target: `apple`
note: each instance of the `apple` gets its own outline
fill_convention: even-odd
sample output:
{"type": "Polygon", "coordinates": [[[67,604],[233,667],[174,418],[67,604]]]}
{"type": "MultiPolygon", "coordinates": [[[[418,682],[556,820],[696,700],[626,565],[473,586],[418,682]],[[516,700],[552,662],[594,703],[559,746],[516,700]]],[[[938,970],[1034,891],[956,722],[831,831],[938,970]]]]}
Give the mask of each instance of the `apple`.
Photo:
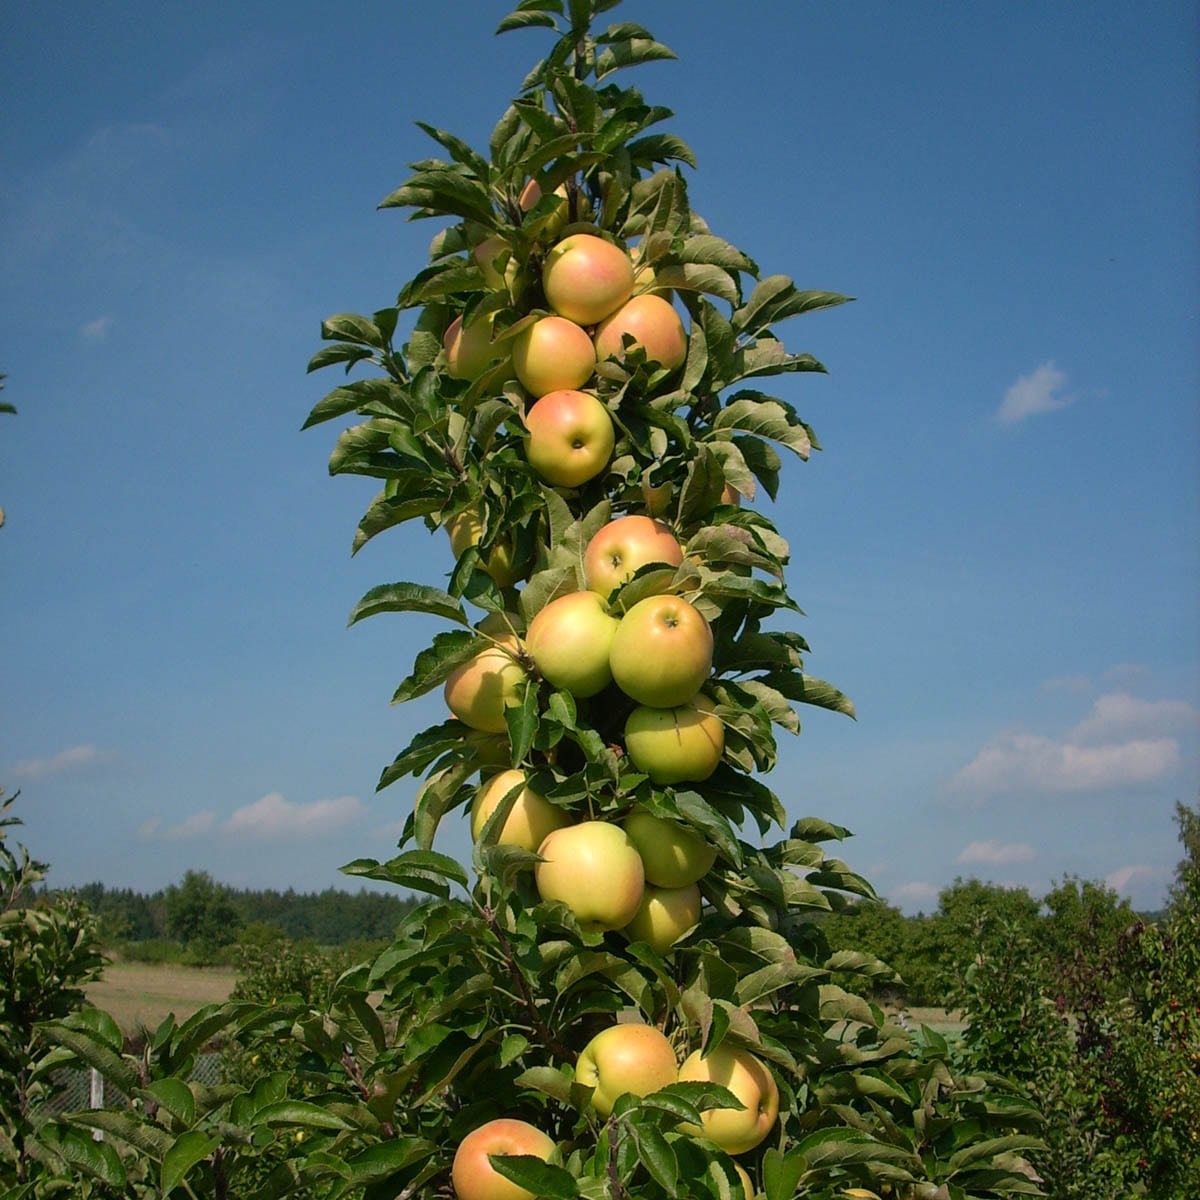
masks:
{"type": "Polygon", "coordinates": [[[516,259],[511,253],[511,248],[507,240],[499,235],[492,235],[481,242],[473,249],[472,255],[483,276],[485,283],[494,290],[509,290],[518,273],[518,264],[516,259]],[[504,252],[509,252],[509,256],[503,265],[503,269],[498,268],[497,261],[504,252]]]}
{"type": "Polygon", "coordinates": [[[530,622],[525,640],[529,654],[541,675],[554,686],[580,698],[595,696],[612,681],[609,659],[609,649],[619,621],[610,615],[604,598],[593,591],[579,591],[556,598],[539,611],[530,622]]]}
{"type": "MultiPolygon", "coordinates": [[[[483,529],[478,511],[464,510],[447,522],[445,527],[449,536],[452,551],[457,559],[471,546],[478,545],[482,537],[483,529]]],[[[494,546],[492,550],[481,562],[483,570],[501,587],[510,587],[522,578],[522,573],[513,564],[513,546],[507,539],[501,539],[494,546]]]]}
{"type": "MultiPolygon", "coordinates": [[[[735,1162],[734,1166],[743,1187],[745,1200],[754,1200],[755,1195],[757,1194],[749,1175],[741,1165],[735,1162]]],[[[851,1192],[847,1192],[848,1196],[854,1194],[851,1192]]]]}
{"type": "Polygon", "coordinates": [[[499,845],[511,845],[535,852],[550,832],[570,824],[570,818],[565,812],[525,785],[525,773],[517,769],[508,769],[493,776],[478,789],[471,808],[471,837],[477,841],[486,822],[507,794],[516,788],[521,787],[496,840],[499,845]]]}
{"type": "Polygon", "coordinates": [[[577,233],[563,238],[548,253],[543,264],[542,283],[547,302],[555,312],[583,326],[594,325],[621,307],[632,295],[634,272],[629,256],[623,249],[593,234],[577,233]]]}
{"type": "Polygon", "coordinates": [[[683,562],[683,549],[669,526],[663,522],[644,515],[629,515],[613,520],[600,529],[589,541],[585,551],[583,564],[586,584],[589,589],[607,598],[619,587],[630,580],[639,568],[652,563],[675,567],[683,562]]]}
{"type": "Polygon", "coordinates": [[[701,1128],[687,1123],[679,1125],[679,1130],[692,1136],[703,1135],[730,1154],[740,1154],[759,1146],[778,1119],[779,1101],[778,1085],[765,1064],[748,1051],[731,1047],[723,1043],[705,1057],[698,1051],[689,1056],[681,1066],[678,1076],[679,1082],[711,1082],[727,1087],[746,1107],[741,1110],[716,1108],[703,1112],[701,1128]]]}
{"type": "Polygon", "coordinates": [[[491,340],[494,317],[493,313],[473,321],[464,327],[462,316],[456,317],[446,329],[443,340],[449,374],[455,379],[474,380],[491,364],[499,361],[506,356],[507,350],[494,348],[491,340]]]}
{"type": "Polygon", "coordinates": [[[636,806],[623,823],[623,827],[642,857],[646,881],[658,887],[679,888],[698,882],[711,868],[716,858],[716,851],[701,834],[673,820],[658,817],[636,806]]]}
{"type": "Polygon", "coordinates": [[[535,1200],[533,1193],[516,1185],[495,1171],[489,1160],[489,1155],[514,1156],[530,1155],[548,1161],[556,1146],[549,1136],[529,1123],[512,1118],[499,1118],[478,1127],[465,1137],[456,1150],[451,1169],[452,1184],[458,1200],[535,1200]]]}
{"type": "Polygon", "coordinates": [[[720,498],[720,504],[740,506],[742,499],[741,493],[730,484],[726,483],[723,488],[720,498]]]}
{"type": "Polygon", "coordinates": [[[660,296],[649,293],[635,296],[599,324],[594,337],[597,360],[624,358],[623,334],[629,333],[644,348],[648,360],[672,370],[687,360],[688,340],[681,319],[672,305],[660,296]]]}
{"type": "Polygon", "coordinates": [[[631,941],[644,941],[658,954],[666,954],[674,943],[699,922],[702,908],[702,896],[696,883],[676,888],[663,888],[647,883],[644,889],[643,898],[636,914],[623,931],[631,941]]]}
{"type": "Polygon", "coordinates": [[[595,349],[591,340],[580,326],[562,317],[548,316],[535,321],[523,329],[514,339],[512,351],[513,367],[519,381],[536,398],[558,390],[579,388],[592,376],[595,366],[595,349]]]}
{"type": "Polygon", "coordinates": [[[610,650],[610,663],[614,679],[622,691],[640,704],[658,708],[670,708],[684,704],[693,699],[712,669],[713,634],[703,615],[690,603],[676,595],[654,595],[641,600],[630,609],[620,621],[610,650]]]}
{"type": "Polygon", "coordinates": [[[535,866],[535,882],[542,900],[563,901],[585,929],[612,930],[623,928],[634,917],[640,904],[644,887],[644,873],[641,856],[621,826],[593,819],[550,832],[537,851],[544,861],[535,866]]]}
{"type": "Polygon", "coordinates": [[[724,726],[705,697],[699,695],[691,703],[670,708],[638,706],[628,716],[624,729],[625,747],[634,765],[654,782],[663,785],[685,782],[701,782],[713,774],[724,752],[724,726]]]}
{"type": "MultiPolygon", "coordinates": [[[[559,237],[570,217],[567,188],[565,183],[558,186],[553,194],[561,198],[561,202],[545,227],[545,232],[551,238],[559,237]]],[[[543,196],[541,187],[535,179],[529,179],[525,185],[520,195],[518,203],[522,212],[529,212],[543,196]]],[[[577,212],[576,221],[585,221],[592,215],[590,203],[584,191],[577,189],[577,212]]]]}
{"type": "Polygon", "coordinates": [[[529,432],[527,447],[527,459],[544,481],[559,487],[577,487],[604,471],[615,444],[615,431],[608,411],[597,397],[589,393],[564,389],[544,394],[525,414],[525,424],[529,432]]]}
{"type": "Polygon", "coordinates": [[[620,1096],[628,1093],[640,1097],[649,1095],[677,1081],[679,1065],[675,1052],[668,1039],[655,1027],[643,1024],[626,1023],[613,1025],[596,1035],[579,1055],[575,1069],[575,1081],[594,1089],[590,1098],[591,1108],[602,1118],[607,1119],[620,1096]]]}
{"type": "Polygon", "coordinates": [[[500,636],[497,644],[485,649],[452,671],[444,686],[444,698],[453,715],[472,728],[483,732],[498,733],[508,731],[503,710],[521,702],[528,675],[515,656],[520,646],[516,638],[500,636]]]}

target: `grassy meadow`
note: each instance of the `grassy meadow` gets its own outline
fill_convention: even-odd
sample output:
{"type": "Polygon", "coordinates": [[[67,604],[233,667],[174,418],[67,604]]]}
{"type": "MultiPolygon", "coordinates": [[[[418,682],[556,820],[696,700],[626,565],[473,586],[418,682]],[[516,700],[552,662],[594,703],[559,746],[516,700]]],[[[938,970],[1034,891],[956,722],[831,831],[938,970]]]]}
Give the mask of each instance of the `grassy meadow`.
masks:
{"type": "Polygon", "coordinates": [[[102,978],[87,987],[87,1002],[111,1014],[127,1037],[135,1037],[143,1028],[153,1031],[170,1012],[181,1022],[204,1005],[225,1002],[237,981],[238,973],[230,967],[193,967],[174,964],[153,964],[115,960],[107,963],[102,978]]]}

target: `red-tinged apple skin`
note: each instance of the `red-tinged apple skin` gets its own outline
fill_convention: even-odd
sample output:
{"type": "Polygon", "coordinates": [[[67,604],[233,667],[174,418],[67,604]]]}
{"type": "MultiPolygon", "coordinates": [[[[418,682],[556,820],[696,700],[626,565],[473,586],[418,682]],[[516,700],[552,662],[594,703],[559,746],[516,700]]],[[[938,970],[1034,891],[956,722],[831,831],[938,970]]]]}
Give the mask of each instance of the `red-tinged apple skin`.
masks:
{"type": "Polygon", "coordinates": [[[678,940],[699,922],[702,909],[702,899],[699,887],[695,883],[676,888],[663,888],[647,883],[639,910],[623,931],[629,940],[646,942],[657,954],[665,955],[678,940]]]}
{"type": "Polygon", "coordinates": [[[629,515],[609,522],[590,539],[584,554],[585,581],[589,589],[607,598],[619,587],[630,580],[635,572],[643,566],[655,563],[676,567],[683,563],[683,549],[669,526],[659,520],[643,515],[629,515]]]}
{"type": "MultiPolygon", "coordinates": [[[[569,218],[569,205],[566,184],[557,187],[553,194],[561,198],[561,202],[545,227],[545,235],[552,239],[557,239],[565,228],[569,218]]],[[[535,179],[529,179],[523,189],[519,198],[519,206],[523,213],[530,211],[542,197],[542,189],[535,179]]],[[[577,221],[585,221],[592,215],[590,206],[584,193],[577,191],[577,221]]]]}
{"type": "Polygon", "coordinates": [[[611,646],[610,663],[614,679],[622,691],[640,704],[656,708],[671,708],[689,703],[712,671],[713,634],[703,615],[688,602],[675,595],[654,595],[638,601],[621,620],[611,646]]]}
{"type": "Polygon", "coordinates": [[[680,318],[673,306],[661,296],[647,293],[632,298],[597,326],[594,338],[597,360],[624,358],[623,334],[629,333],[645,350],[648,359],[672,371],[686,360],[688,347],[687,336],[680,318]]]}
{"type": "Polygon", "coordinates": [[[583,326],[593,326],[620,308],[633,293],[634,270],[628,254],[614,244],[592,234],[578,233],[563,238],[548,253],[543,265],[542,282],[548,304],[555,312],[583,326]]]}
{"type": "Polygon", "coordinates": [[[513,367],[519,381],[536,398],[555,391],[578,389],[591,378],[595,368],[595,349],[591,340],[581,327],[563,317],[547,316],[528,325],[514,340],[512,350],[513,367]]]}
{"type": "Polygon", "coordinates": [[[444,698],[453,715],[470,727],[483,732],[499,733],[508,731],[504,713],[506,708],[520,703],[528,677],[526,671],[514,657],[516,639],[500,638],[501,644],[489,647],[455,669],[446,680],[444,698]]]}
{"type": "Polygon", "coordinates": [[[712,1082],[727,1087],[746,1107],[742,1110],[713,1108],[702,1113],[702,1127],[681,1123],[679,1130],[692,1136],[702,1134],[731,1155],[742,1154],[758,1146],[766,1137],[777,1121],[779,1109],[778,1087],[768,1068],[751,1052],[722,1045],[702,1059],[699,1050],[689,1056],[681,1066],[678,1077],[680,1082],[712,1082]]]}
{"type": "Polygon", "coordinates": [[[657,1029],[650,1025],[628,1023],[613,1025],[596,1035],[580,1054],[575,1067],[575,1081],[594,1088],[589,1103],[599,1117],[606,1120],[620,1096],[628,1093],[640,1097],[649,1095],[677,1081],[678,1060],[669,1040],[657,1029]]]}
{"type": "MultiPolygon", "coordinates": [[[[445,524],[452,550],[457,560],[470,546],[478,545],[482,535],[483,529],[477,512],[468,510],[458,514],[445,524]]],[[[510,587],[523,577],[513,563],[513,548],[509,541],[499,541],[482,562],[483,569],[501,588],[510,587]]]]}
{"type": "Polygon", "coordinates": [[[618,625],[618,620],[609,614],[604,598],[592,591],[580,591],[556,598],[537,613],[530,622],[526,637],[526,647],[539,672],[552,685],[580,698],[595,696],[612,681],[609,659],[609,650],[618,625]]]}
{"type": "Polygon", "coordinates": [[[491,343],[493,314],[474,321],[464,327],[462,317],[456,317],[447,328],[443,338],[448,372],[454,379],[474,380],[490,365],[504,358],[507,351],[494,348],[491,343]]]}
{"type": "Polygon", "coordinates": [[[516,846],[534,853],[549,834],[570,824],[570,818],[566,813],[526,786],[524,771],[509,769],[493,776],[478,789],[471,810],[471,832],[473,840],[477,841],[486,822],[506,795],[517,787],[521,788],[496,838],[496,844],[516,846]]]}
{"type": "Polygon", "coordinates": [[[552,832],[539,847],[538,853],[544,861],[535,866],[535,882],[542,900],[564,902],[585,929],[614,930],[624,927],[636,914],[644,888],[644,872],[641,858],[631,840],[620,826],[603,821],[586,821],[552,832]]]}
{"type": "Polygon", "coordinates": [[[725,742],[723,725],[704,698],[700,697],[688,704],[665,709],[640,705],[629,714],[624,729],[625,748],[634,765],[654,782],[661,785],[704,781],[713,774],[723,755],[725,742]]]}
{"type": "Polygon", "coordinates": [[[657,817],[639,807],[634,809],[625,820],[624,828],[641,855],[646,881],[661,888],[681,888],[698,882],[712,868],[717,853],[701,835],[676,821],[657,817]]]}
{"type": "Polygon", "coordinates": [[[615,431],[607,410],[597,397],[589,393],[571,390],[558,390],[542,396],[526,413],[525,424],[529,432],[526,457],[542,479],[556,487],[576,488],[600,474],[607,465],[615,443],[615,431]]]}
{"type": "Polygon", "coordinates": [[[458,1200],[535,1200],[533,1194],[508,1180],[495,1171],[489,1160],[489,1155],[519,1156],[530,1155],[548,1161],[556,1146],[549,1136],[529,1123],[519,1120],[502,1118],[488,1122],[469,1133],[462,1141],[456,1151],[451,1170],[452,1183],[458,1200]]]}

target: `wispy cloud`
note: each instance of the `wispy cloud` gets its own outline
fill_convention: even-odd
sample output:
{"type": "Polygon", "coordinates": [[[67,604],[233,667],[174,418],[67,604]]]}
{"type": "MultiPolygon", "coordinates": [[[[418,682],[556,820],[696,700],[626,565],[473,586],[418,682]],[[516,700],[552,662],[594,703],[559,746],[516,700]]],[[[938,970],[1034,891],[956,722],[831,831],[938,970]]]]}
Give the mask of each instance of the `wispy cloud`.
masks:
{"type": "Polygon", "coordinates": [[[21,760],[11,769],[14,776],[21,779],[38,780],[64,772],[84,768],[102,760],[106,756],[95,744],[83,744],[65,749],[50,757],[21,760]]]}
{"type": "Polygon", "coordinates": [[[1035,848],[1026,843],[1004,843],[988,840],[973,842],[967,845],[958,856],[957,863],[964,864],[1010,865],[1031,862],[1036,856],[1035,848]]]}
{"type": "Polygon", "coordinates": [[[79,331],[81,338],[87,343],[98,343],[105,340],[113,323],[113,317],[106,315],[89,321],[82,325],[79,331]]]}
{"type": "Polygon", "coordinates": [[[1091,713],[1072,730],[1069,736],[1071,741],[1079,743],[1091,743],[1138,733],[1158,734],[1181,731],[1200,725],[1200,710],[1187,702],[1171,700],[1147,701],[1124,692],[1102,695],[1095,702],[1091,713]]]}
{"type": "Polygon", "coordinates": [[[1108,887],[1119,893],[1125,893],[1129,891],[1132,885],[1142,881],[1148,881],[1156,879],[1159,875],[1159,871],[1149,865],[1141,864],[1134,864],[1122,867],[1107,876],[1104,881],[1108,887]]]}
{"type": "Polygon", "coordinates": [[[210,833],[216,824],[216,814],[208,809],[191,815],[182,822],[172,826],[164,826],[160,818],[153,818],[143,823],[138,832],[142,840],[155,841],[175,841],[192,839],[210,833]]]}
{"type": "Polygon", "coordinates": [[[1019,377],[1007,390],[995,417],[1001,424],[1016,424],[1032,416],[1062,409],[1071,403],[1075,397],[1061,394],[1061,390],[1067,382],[1067,375],[1051,362],[1046,362],[1035,369],[1031,374],[1019,377]]]}
{"type": "Polygon", "coordinates": [[[358,820],[368,810],[359,798],[350,795],[304,803],[289,802],[281,793],[273,792],[235,811],[222,827],[225,833],[265,839],[304,838],[319,836],[358,820]]]}

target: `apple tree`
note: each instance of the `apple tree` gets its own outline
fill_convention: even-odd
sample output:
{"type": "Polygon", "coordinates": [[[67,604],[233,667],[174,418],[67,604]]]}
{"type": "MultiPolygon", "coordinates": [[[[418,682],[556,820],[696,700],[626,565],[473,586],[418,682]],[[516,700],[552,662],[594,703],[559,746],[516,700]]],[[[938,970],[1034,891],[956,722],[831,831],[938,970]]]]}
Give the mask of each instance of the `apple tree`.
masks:
{"type": "MultiPolygon", "coordinates": [[[[794,818],[768,782],[780,733],[798,734],[802,704],[854,715],[847,697],[805,670],[806,640],[787,624],[800,611],[785,582],[790,547],[759,500],[779,496],[786,459],[806,460],[819,443],[811,426],[765,381],[824,370],[812,355],[787,350],[775,330],[782,322],[847,300],[765,272],[692,209],[685,169],[696,165],[686,142],[661,127],[673,114],[624,84],[629,68],[674,55],[637,23],[599,23],[619,0],[523,0],[497,32],[533,27],[553,38],[480,151],[435,125],[419,124],[437,148],[381,203],[435,227],[427,262],[399,287],[396,302],[373,313],[329,316],[310,368],[369,368],[316,403],[305,427],[353,415],[331,454],[330,472],[382,481],[355,534],[353,549],[406,522],[424,522],[448,568],[443,580],[403,579],[371,588],[350,617],[423,613],[446,623],[396,687],[395,703],[441,693],[451,714],[413,737],[381,774],[380,789],[418,780],[396,855],[350,863],[347,872],[427,893],[383,955],[342,978],[355,1026],[295,1024],[370,1108],[352,1136],[380,1142],[366,1196],[591,1197],[991,1196],[1038,1193],[1021,1153],[1035,1144],[1036,1113],[997,1081],[956,1073],[946,1043],[931,1030],[916,1038],[846,984],[885,977],[890,968],[868,953],[830,951],[817,918],[873,891],[830,847],[849,831],[821,817],[794,818]],[[469,822],[473,849],[469,868],[435,847],[444,822],[469,822]]],[[[297,1176],[310,1182],[333,1167],[347,1131],[325,1125],[297,1176]]]]}

